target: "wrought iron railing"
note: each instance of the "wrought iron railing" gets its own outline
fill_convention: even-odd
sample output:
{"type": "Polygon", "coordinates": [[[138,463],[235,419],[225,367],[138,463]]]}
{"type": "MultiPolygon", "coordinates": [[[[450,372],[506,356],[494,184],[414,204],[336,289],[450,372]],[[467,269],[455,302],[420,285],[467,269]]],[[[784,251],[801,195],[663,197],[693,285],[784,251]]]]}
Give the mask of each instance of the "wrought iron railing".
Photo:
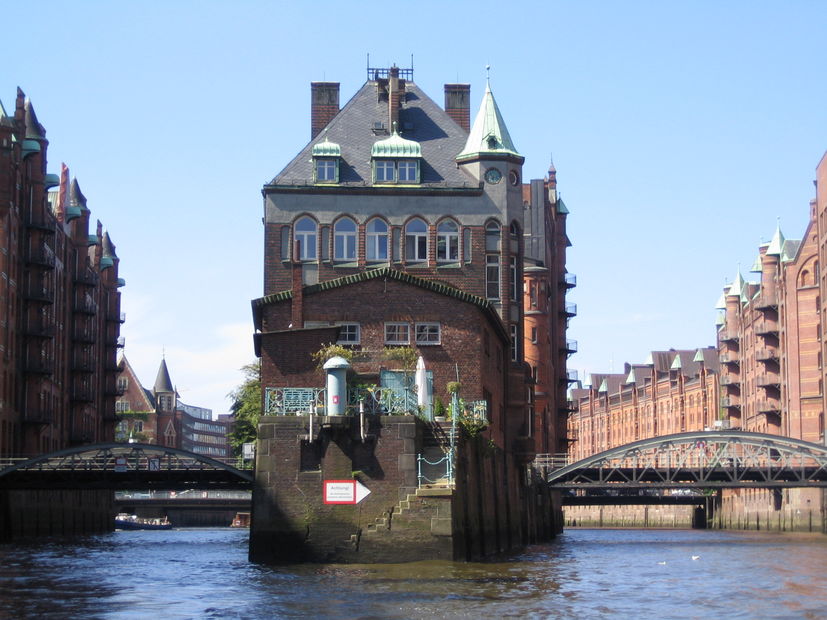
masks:
{"type": "MultiPolygon", "coordinates": [[[[354,387],[349,389],[346,411],[346,415],[356,415],[361,412],[374,415],[416,415],[425,419],[429,419],[425,410],[419,406],[415,387],[401,389],[375,386],[377,387],[354,387]]],[[[265,387],[265,415],[294,415],[325,414],[326,389],[309,387],[265,387]]]]}
{"type": "Polygon", "coordinates": [[[418,486],[421,487],[426,485],[452,487],[454,486],[453,455],[453,448],[441,458],[433,461],[427,459],[421,454],[417,454],[417,464],[418,486]]]}

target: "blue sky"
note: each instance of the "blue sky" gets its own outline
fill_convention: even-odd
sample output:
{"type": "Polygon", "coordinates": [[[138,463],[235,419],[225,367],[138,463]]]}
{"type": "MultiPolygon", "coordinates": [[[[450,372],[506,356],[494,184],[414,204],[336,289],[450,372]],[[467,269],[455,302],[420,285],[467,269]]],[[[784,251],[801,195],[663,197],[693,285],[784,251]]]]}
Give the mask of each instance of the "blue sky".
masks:
{"type": "Polygon", "coordinates": [[[417,2],[196,2],[0,1],[4,25],[0,46],[0,100],[10,112],[18,85],[30,96],[49,140],[49,171],[58,172],[63,160],[77,177],[94,215],[109,230],[122,262],[125,353],[145,384],[152,385],[163,352],[183,401],[225,413],[230,403],[224,396],[241,380],[240,367],[253,359],[250,300],[262,294],[262,187],[309,141],[309,83],[314,80],[341,81],[342,104],[364,83],[367,53],[373,66],[409,66],[413,54],[415,81],[440,104],[444,82],[471,82],[473,107],[479,105],[489,63],[492,88],[517,148],[526,158],[524,178],[542,178],[553,154],[561,194],[569,209],[569,268],[579,279],[569,298],[579,305],[568,336],[580,342],[569,367],[592,372],[619,371],[624,361],[642,362],[650,349],[692,348],[714,344],[714,304],[740,264],[746,277],[760,242],[770,239],[778,219],[787,238],[800,238],[807,223],[815,167],[827,148],[827,122],[824,35],[827,30],[827,3],[821,1],[775,2],[417,2]]]}

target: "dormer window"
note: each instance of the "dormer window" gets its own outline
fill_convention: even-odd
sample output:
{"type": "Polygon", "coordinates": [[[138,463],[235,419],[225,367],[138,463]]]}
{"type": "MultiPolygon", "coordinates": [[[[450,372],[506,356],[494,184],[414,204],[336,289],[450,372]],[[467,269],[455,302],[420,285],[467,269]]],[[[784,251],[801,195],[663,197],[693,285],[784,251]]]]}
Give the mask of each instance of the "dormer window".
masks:
{"type": "Polygon", "coordinates": [[[392,136],[374,143],[371,152],[373,175],[373,182],[377,184],[420,184],[420,171],[421,149],[419,143],[400,137],[397,132],[395,123],[392,136]]]}
{"type": "Polygon", "coordinates": [[[314,171],[314,183],[328,183],[335,184],[339,182],[339,165],[341,157],[341,150],[339,145],[328,140],[325,135],[325,140],[313,146],[312,152],[314,171]]]}

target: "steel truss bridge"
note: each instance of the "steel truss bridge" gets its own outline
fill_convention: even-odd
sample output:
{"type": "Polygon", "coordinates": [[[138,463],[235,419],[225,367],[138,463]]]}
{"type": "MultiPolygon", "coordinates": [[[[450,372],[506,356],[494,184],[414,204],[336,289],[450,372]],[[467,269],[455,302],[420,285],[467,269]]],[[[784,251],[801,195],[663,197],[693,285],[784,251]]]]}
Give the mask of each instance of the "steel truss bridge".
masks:
{"type": "Polygon", "coordinates": [[[690,494],[694,490],[732,488],[756,488],[827,487],[827,446],[782,436],[740,431],[699,431],[650,438],[617,447],[572,463],[563,463],[553,458],[535,461],[535,467],[542,472],[551,488],[564,491],[607,492],[645,494],[646,490],[685,489],[690,494]]]}
{"type": "Polygon", "coordinates": [[[0,463],[0,489],[109,489],[116,490],[149,489],[182,490],[187,489],[250,489],[253,483],[253,472],[216,459],[174,448],[148,444],[103,443],[75,447],[27,459],[6,460],[0,463]]]}

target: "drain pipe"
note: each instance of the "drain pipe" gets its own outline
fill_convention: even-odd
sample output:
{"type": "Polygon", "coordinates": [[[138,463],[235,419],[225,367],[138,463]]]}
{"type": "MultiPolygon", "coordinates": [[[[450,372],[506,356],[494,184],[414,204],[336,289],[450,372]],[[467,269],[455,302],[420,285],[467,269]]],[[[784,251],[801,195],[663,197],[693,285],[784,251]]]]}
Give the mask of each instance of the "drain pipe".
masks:
{"type": "Polygon", "coordinates": [[[359,406],[360,422],[360,434],[362,443],[365,443],[366,439],[365,422],[364,400],[360,400],[359,406]]]}

